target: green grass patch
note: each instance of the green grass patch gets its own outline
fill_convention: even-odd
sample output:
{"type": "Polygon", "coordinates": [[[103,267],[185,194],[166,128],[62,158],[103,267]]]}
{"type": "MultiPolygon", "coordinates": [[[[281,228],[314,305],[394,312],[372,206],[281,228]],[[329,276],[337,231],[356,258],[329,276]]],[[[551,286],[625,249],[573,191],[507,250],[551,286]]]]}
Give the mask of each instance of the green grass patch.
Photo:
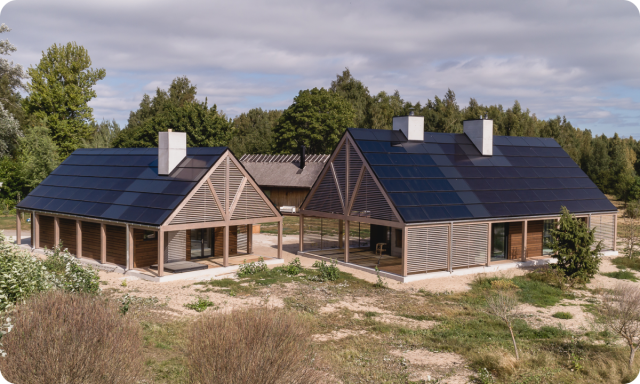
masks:
{"type": "Polygon", "coordinates": [[[520,288],[517,292],[518,298],[523,302],[539,307],[547,307],[555,305],[564,299],[574,299],[573,295],[565,292],[558,288],[543,282],[530,280],[526,276],[522,277],[516,277],[511,280],[520,288]]]}
{"type": "Polygon", "coordinates": [[[378,314],[377,312],[369,311],[368,311],[364,313],[365,318],[371,318],[377,316],[378,314]]]}
{"type": "Polygon", "coordinates": [[[625,269],[625,270],[616,271],[614,272],[602,273],[602,275],[608,277],[616,279],[627,280],[634,282],[636,282],[640,280],[630,271],[625,269]]]}
{"type": "Polygon", "coordinates": [[[195,302],[191,303],[184,304],[184,307],[194,310],[197,312],[202,312],[206,310],[207,308],[212,307],[216,307],[215,303],[212,302],[205,298],[198,298],[195,302]]]}
{"type": "Polygon", "coordinates": [[[640,271],[640,258],[630,258],[623,256],[611,259],[611,261],[614,265],[620,269],[631,269],[636,271],[640,271]]]}
{"type": "Polygon", "coordinates": [[[566,319],[564,320],[572,319],[573,317],[573,315],[571,313],[567,312],[557,312],[553,314],[552,317],[560,319],[566,319]]]}

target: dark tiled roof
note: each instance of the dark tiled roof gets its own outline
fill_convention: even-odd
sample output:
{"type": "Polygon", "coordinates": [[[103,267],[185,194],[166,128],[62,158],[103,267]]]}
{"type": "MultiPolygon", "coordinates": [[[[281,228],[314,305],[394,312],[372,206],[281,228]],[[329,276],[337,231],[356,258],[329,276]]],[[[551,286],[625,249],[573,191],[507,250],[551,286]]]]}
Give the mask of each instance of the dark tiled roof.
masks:
{"type": "Polygon", "coordinates": [[[226,148],[188,148],[186,157],[169,176],[161,176],[157,174],[158,148],[88,149],[77,149],[16,207],[24,209],[30,209],[110,220],[153,225],[160,225],[171,213],[226,150],[226,148]]]}
{"type": "Polygon", "coordinates": [[[300,155],[244,155],[240,160],[244,167],[251,175],[260,187],[302,188],[310,189],[323,169],[330,155],[307,155],[305,159],[305,167],[302,171],[300,168],[300,155]]]}
{"type": "Polygon", "coordinates": [[[559,214],[561,206],[565,206],[573,213],[617,211],[611,203],[554,139],[541,138],[494,136],[493,156],[482,156],[465,134],[430,133],[426,131],[424,142],[408,142],[402,133],[398,131],[359,129],[348,129],[350,133],[401,215],[406,222],[423,222],[559,214]]]}

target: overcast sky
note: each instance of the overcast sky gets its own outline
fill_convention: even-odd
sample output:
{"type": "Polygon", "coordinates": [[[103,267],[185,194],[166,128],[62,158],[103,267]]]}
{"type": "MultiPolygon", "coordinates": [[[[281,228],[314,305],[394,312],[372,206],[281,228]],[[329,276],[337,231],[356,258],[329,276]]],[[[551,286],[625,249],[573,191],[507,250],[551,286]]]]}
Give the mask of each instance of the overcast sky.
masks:
{"type": "Polygon", "coordinates": [[[143,94],[155,92],[156,87],[166,88],[175,77],[186,75],[198,86],[198,98],[217,104],[230,118],[255,107],[285,109],[301,89],[327,86],[346,67],[373,92],[398,90],[405,100],[426,102],[450,88],[456,93],[459,104],[465,107],[472,96],[482,104],[502,104],[507,109],[516,99],[542,119],[564,114],[575,126],[610,135],[614,133],[640,138],[640,15],[637,7],[625,0],[460,0],[418,1],[350,0],[273,1],[239,0],[232,1],[92,0],[15,0],[1,9],[0,20],[13,30],[5,36],[19,49],[11,58],[26,67],[35,66],[49,45],[74,41],[88,49],[94,66],[106,68],[107,77],[96,86],[98,97],[91,102],[96,119],[115,119],[124,125],[131,110],[136,110],[143,94]]]}

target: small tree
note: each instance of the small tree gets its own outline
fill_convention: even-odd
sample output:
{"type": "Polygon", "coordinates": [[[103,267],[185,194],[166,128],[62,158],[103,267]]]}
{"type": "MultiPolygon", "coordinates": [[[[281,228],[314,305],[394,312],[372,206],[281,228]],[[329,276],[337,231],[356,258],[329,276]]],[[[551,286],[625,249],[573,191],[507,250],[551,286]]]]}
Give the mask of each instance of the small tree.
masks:
{"type": "Polygon", "coordinates": [[[595,237],[595,229],[589,229],[583,221],[577,219],[569,213],[566,207],[562,207],[561,212],[562,215],[558,224],[558,228],[552,230],[553,241],[552,245],[558,261],[556,267],[571,278],[575,278],[583,282],[587,282],[598,272],[601,261],[599,255],[602,249],[602,245],[599,241],[594,247],[595,237]]]}
{"type": "Polygon", "coordinates": [[[602,305],[599,311],[606,325],[615,333],[622,337],[630,348],[629,367],[632,368],[636,352],[640,349],[640,290],[632,284],[624,283],[620,283],[611,291],[605,294],[602,301],[602,305]]]}
{"type": "Polygon", "coordinates": [[[514,293],[509,291],[500,290],[496,293],[486,297],[487,302],[485,311],[489,314],[500,318],[508,327],[511,335],[516,357],[519,361],[519,354],[513,329],[513,320],[518,317],[517,309],[518,301],[514,293]]]}

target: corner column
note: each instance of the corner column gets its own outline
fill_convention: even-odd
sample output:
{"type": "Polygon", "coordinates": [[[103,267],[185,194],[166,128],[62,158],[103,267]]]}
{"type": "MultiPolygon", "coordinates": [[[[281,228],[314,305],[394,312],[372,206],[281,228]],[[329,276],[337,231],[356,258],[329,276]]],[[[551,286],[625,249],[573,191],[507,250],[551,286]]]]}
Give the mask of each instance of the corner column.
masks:
{"type": "Polygon", "coordinates": [[[76,220],[76,257],[78,258],[82,257],[82,227],[81,222],[80,220],[76,220]]]}
{"type": "Polygon", "coordinates": [[[134,269],[134,259],[135,255],[134,252],[135,246],[134,248],[135,242],[135,236],[134,238],[135,229],[130,227],[129,236],[129,263],[128,268],[130,269],[134,269]]]}
{"type": "Polygon", "coordinates": [[[282,217],[278,223],[278,240],[277,257],[278,259],[282,259],[282,253],[283,233],[283,219],[282,217]]]}
{"type": "Polygon", "coordinates": [[[617,212],[614,216],[614,230],[613,247],[613,251],[617,251],[617,212]]]}
{"type": "Polygon", "coordinates": [[[302,252],[304,251],[304,216],[300,213],[299,220],[299,251],[302,252]]]}
{"type": "Polygon", "coordinates": [[[35,241],[34,242],[32,238],[32,247],[35,248],[40,248],[39,240],[39,214],[35,213],[34,214],[33,224],[34,228],[33,227],[35,241]]]}
{"type": "Polygon", "coordinates": [[[487,261],[486,266],[490,266],[491,262],[491,258],[492,240],[492,223],[487,223],[488,227],[488,237],[487,256],[487,261]]]}
{"type": "Polygon", "coordinates": [[[527,250],[527,236],[528,224],[528,220],[524,220],[523,223],[523,234],[522,259],[523,263],[527,258],[526,254],[527,250]]]}
{"type": "Polygon", "coordinates": [[[343,237],[344,231],[344,220],[339,220],[339,229],[338,248],[340,249],[344,248],[344,241],[343,237]]]}
{"type": "Polygon", "coordinates": [[[349,221],[345,219],[344,224],[345,222],[345,242],[344,246],[345,252],[344,251],[345,259],[345,263],[349,263],[349,247],[350,243],[349,239],[350,229],[349,221]]]}
{"type": "Polygon", "coordinates": [[[161,277],[164,275],[164,231],[161,226],[157,233],[158,249],[158,276],[161,277]]]}
{"type": "Polygon", "coordinates": [[[21,223],[22,225],[21,219],[21,215],[19,211],[16,211],[16,244],[19,245],[21,244],[21,223]]]}
{"type": "Polygon", "coordinates": [[[253,226],[252,224],[248,224],[247,227],[247,254],[252,254],[252,244],[253,226]]]}
{"type": "Polygon", "coordinates": [[[223,237],[223,265],[224,267],[228,267],[229,250],[229,226],[225,224],[224,228],[223,237]]]}
{"type": "Polygon", "coordinates": [[[59,217],[55,216],[57,217],[54,217],[54,245],[55,247],[59,246],[60,240],[60,232],[59,217]]]}
{"type": "Polygon", "coordinates": [[[402,242],[403,246],[402,253],[402,258],[403,276],[407,277],[408,273],[408,227],[405,226],[402,230],[402,236],[403,238],[402,242]]]}
{"type": "Polygon", "coordinates": [[[101,223],[100,232],[101,239],[100,243],[101,245],[101,263],[104,264],[106,263],[106,225],[103,223],[101,223]]]}
{"type": "Polygon", "coordinates": [[[125,267],[125,271],[129,269],[131,256],[130,249],[130,232],[131,232],[129,224],[126,224],[125,231],[126,254],[125,267]]]}

